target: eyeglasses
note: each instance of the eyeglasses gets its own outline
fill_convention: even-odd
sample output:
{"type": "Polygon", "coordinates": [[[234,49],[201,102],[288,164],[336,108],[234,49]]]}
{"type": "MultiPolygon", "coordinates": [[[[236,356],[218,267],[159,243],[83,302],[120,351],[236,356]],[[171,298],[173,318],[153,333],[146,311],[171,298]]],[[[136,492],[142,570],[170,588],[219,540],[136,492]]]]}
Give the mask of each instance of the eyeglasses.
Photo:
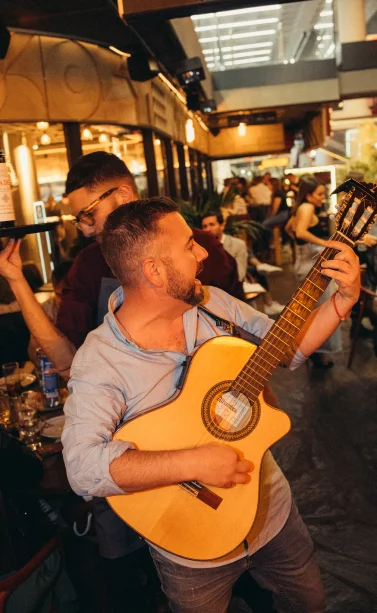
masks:
{"type": "Polygon", "coordinates": [[[87,208],[82,209],[72,222],[75,227],[81,224],[89,226],[93,226],[95,223],[95,219],[94,215],[91,211],[102,201],[109,196],[119,188],[117,187],[113,187],[105,192],[98,198],[86,207],[87,208]]]}

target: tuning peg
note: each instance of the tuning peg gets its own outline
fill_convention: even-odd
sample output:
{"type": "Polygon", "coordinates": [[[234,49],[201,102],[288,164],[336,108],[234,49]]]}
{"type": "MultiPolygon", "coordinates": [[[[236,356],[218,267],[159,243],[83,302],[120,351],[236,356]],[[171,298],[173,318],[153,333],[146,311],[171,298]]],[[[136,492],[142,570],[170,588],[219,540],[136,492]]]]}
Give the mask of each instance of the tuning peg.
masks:
{"type": "Polygon", "coordinates": [[[333,194],[337,194],[343,192],[348,192],[354,185],[354,180],[351,178],[348,179],[337,187],[332,193],[331,195],[333,194]]]}

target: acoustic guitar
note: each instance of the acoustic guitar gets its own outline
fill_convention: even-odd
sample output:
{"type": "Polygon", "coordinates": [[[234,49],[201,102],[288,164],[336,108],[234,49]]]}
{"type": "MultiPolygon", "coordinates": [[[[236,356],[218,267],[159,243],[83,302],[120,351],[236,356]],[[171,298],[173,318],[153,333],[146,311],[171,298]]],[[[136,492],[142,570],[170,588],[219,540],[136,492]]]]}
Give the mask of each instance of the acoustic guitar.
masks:
{"type": "MultiPolygon", "coordinates": [[[[337,254],[335,250],[326,248],[322,251],[308,275],[258,347],[242,339],[226,336],[216,337],[205,342],[197,349],[190,362],[181,390],[167,403],[130,420],[120,427],[113,437],[117,440],[132,441],[137,449],[155,451],[192,448],[211,442],[222,442],[230,445],[243,457],[251,460],[255,468],[248,484],[236,485],[229,489],[209,487],[197,482],[187,482],[123,495],[107,497],[109,504],[120,517],[144,538],[161,548],[176,555],[195,560],[210,560],[223,557],[242,543],[250,531],[257,513],[262,462],[267,449],[290,430],[290,419],[287,414],[266,402],[263,392],[266,383],[300,330],[330,281],[321,272],[320,261],[331,259],[337,254]]],[[[377,186],[357,182],[350,178],[335,191],[346,191],[336,215],[337,230],[331,238],[351,246],[365,234],[377,216],[377,186]]]]}

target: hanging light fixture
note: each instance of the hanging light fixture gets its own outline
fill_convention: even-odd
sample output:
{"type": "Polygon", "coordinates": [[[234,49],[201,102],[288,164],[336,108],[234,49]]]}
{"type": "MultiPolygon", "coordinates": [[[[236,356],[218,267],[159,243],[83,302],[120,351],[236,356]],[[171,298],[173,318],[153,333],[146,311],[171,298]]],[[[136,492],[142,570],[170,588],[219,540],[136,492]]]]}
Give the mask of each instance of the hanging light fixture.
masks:
{"type": "Polygon", "coordinates": [[[241,136],[245,136],[246,134],[246,124],[243,122],[241,122],[238,127],[238,135],[241,136]]]}
{"type": "Polygon", "coordinates": [[[93,135],[91,131],[88,127],[87,127],[82,130],[81,135],[82,140],[90,141],[93,140],[93,135]]]}
{"type": "Polygon", "coordinates": [[[100,143],[104,144],[109,142],[109,138],[107,134],[103,132],[100,134],[98,139],[100,143]]]}
{"type": "Polygon", "coordinates": [[[37,143],[33,144],[32,148],[34,149],[32,150],[38,150],[39,147],[37,143]]]}
{"type": "Polygon", "coordinates": [[[195,131],[193,121],[192,119],[188,119],[186,122],[186,139],[189,144],[195,140],[195,131]]]}
{"type": "Polygon", "coordinates": [[[45,132],[41,135],[40,142],[43,145],[49,145],[51,143],[51,139],[49,135],[45,132]]]}
{"type": "Polygon", "coordinates": [[[44,132],[49,128],[49,123],[45,121],[39,121],[41,122],[37,122],[36,125],[37,129],[44,132]]]}

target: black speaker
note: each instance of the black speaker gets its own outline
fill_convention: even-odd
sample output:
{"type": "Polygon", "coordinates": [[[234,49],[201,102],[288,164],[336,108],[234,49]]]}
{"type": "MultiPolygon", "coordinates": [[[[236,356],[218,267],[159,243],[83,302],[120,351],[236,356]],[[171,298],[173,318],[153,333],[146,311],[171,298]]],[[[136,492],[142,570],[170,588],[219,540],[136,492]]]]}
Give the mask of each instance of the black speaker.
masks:
{"type": "Polygon", "coordinates": [[[157,76],[160,71],[157,61],[147,55],[147,53],[143,51],[137,51],[128,58],[127,63],[129,75],[132,80],[140,82],[144,82],[152,79],[157,76]]]}
{"type": "Polygon", "coordinates": [[[212,135],[216,137],[217,136],[218,136],[220,132],[220,128],[216,127],[209,127],[209,130],[212,135]]]}
{"type": "Polygon", "coordinates": [[[202,101],[200,107],[201,112],[206,114],[217,110],[217,107],[216,102],[213,98],[208,100],[202,101]]]}
{"type": "Polygon", "coordinates": [[[176,75],[181,85],[188,85],[191,83],[197,82],[206,79],[203,66],[200,57],[192,57],[194,58],[186,59],[178,63],[176,70],[176,75]]]}
{"type": "Polygon", "coordinates": [[[201,105],[200,96],[199,92],[192,90],[188,90],[187,92],[186,90],[187,100],[187,109],[189,110],[196,111],[200,110],[201,105]]]}
{"type": "Polygon", "coordinates": [[[0,19],[0,59],[5,59],[6,54],[8,50],[9,45],[11,36],[10,33],[3,22],[0,19]]]}

